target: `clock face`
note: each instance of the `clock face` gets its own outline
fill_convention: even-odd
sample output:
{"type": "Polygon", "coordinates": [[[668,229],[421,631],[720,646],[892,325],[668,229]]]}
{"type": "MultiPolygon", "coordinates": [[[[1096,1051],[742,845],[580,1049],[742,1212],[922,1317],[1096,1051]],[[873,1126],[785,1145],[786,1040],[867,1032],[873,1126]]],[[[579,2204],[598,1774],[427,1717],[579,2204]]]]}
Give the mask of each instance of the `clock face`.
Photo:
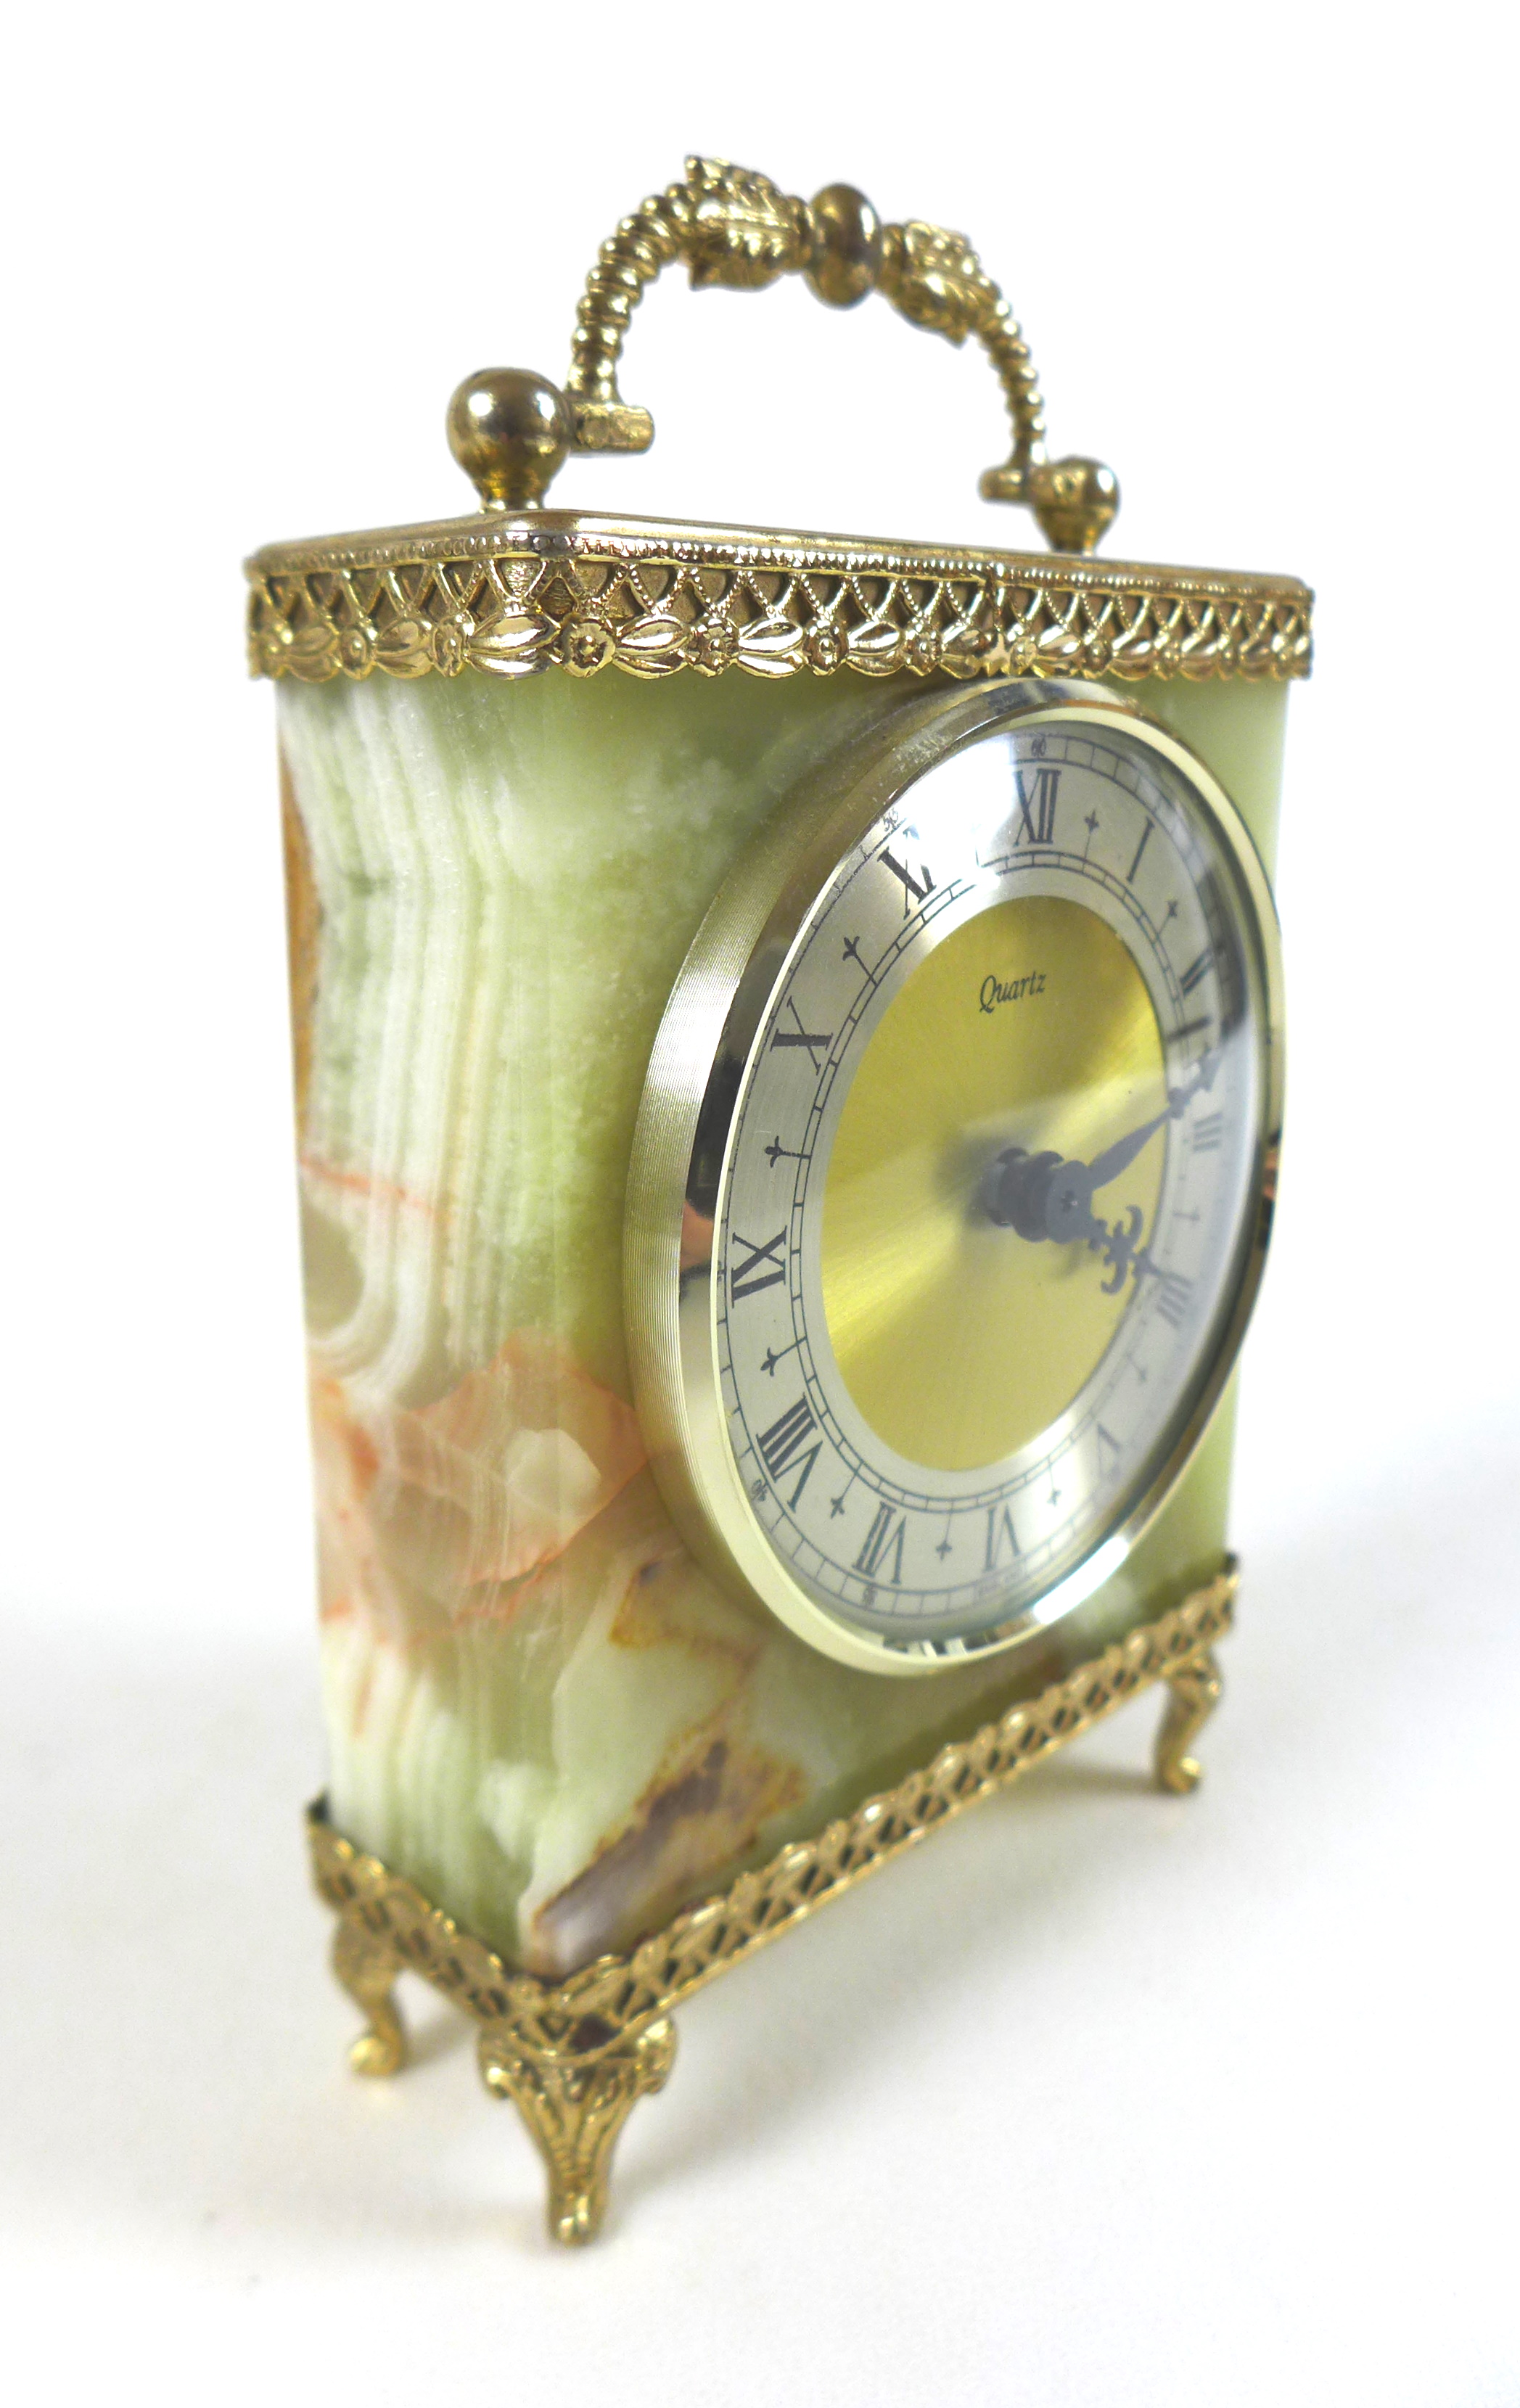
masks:
{"type": "Polygon", "coordinates": [[[1276,1128],[1275,957],[1266,882],[1230,806],[1183,749],[1122,707],[1023,698],[997,712],[950,697],[939,744],[914,747],[911,771],[879,809],[880,769],[836,858],[804,872],[755,949],[709,1075],[686,1182],[679,1345],[686,1411],[656,1462],[726,1559],[778,1612],[831,1654],[885,1670],[931,1670],[1049,1624],[1109,1576],[1179,1474],[1227,1374],[1259,1269],[1276,1128]]]}

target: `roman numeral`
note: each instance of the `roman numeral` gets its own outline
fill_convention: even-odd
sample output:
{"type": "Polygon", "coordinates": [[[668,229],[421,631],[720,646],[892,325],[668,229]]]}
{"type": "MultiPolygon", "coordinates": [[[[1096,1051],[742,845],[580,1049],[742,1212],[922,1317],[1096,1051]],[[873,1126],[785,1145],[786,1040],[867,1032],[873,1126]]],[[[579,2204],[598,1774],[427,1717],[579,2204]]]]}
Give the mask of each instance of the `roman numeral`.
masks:
{"type": "Polygon", "coordinates": [[[908,916],[913,903],[922,903],[934,889],[934,881],[926,864],[920,862],[921,881],[887,849],[879,856],[882,864],[902,884],[904,891],[904,917],[908,916]]]}
{"type": "Polygon", "coordinates": [[[817,1426],[811,1409],[804,1395],[756,1440],[757,1452],[771,1481],[777,1484],[789,1467],[796,1467],[797,1478],[787,1501],[790,1508],[796,1508],[823,1446],[820,1439],[804,1454],[801,1450],[817,1426]]]}
{"type": "Polygon", "coordinates": [[[1210,944],[1203,951],[1182,975],[1180,981],[1181,991],[1185,996],[1191,995],[1208,973],[1213,963],[1213,948],[1210,944]]]}
{"type": "Polygon", "coordinates": [[[1191,1148],[1196,1154],[1219,1150],[1223,1143],[1225,1129],[1225,1116],[1222,1111],[1216,1111],[1197,1118],[1192,1125],[1191,1148]]]}
{"type": "Polygon", "coordinates": [[[1099,1455],[1100,1474],[1105,1475],[1113,1469],[1123,1452],[1122,1444],[1100,1423],[1097,1426],[1096,1435],[1099,1443],[1099,1455]],[[1110,1451],[1110,1459],[1105,1461],[1103,1451],[1105,1447],[1110,1451]]]}
{"type": "Polygon", "coordinates": [[[1005,1538],[1012,1555],[1017,1556],[1020,1551],[1010,1510],[1005,1504],[1000,1512],[995,1506],[988,1509],[984,1571],[990,1573],[997,1569],[1005,1538]]]}
{"type": "Polygon", "coordinates": [[[1058,767],[1043,766],[1034,771],[1032,795],[1025,781],[1025,770],[1016,767],[1013,774],[1019,808],[1019,821],[1014,838],[1015,844],[1026,841],[1046,846],[1052,842],[1060,771],[1058,767]]]}
{"type": "Polygon", "coordinates": [[[757,1247],[735,1231],[735,1245],[744,1251],[744,1259],[730,1268],[730,1300],[737,1302],[785,1280],[785,1265],[779,1259],[778,1252],[784,1244],[786,1230],[784,1226],[771,1240],[757,1247]]]}
{"type": "Polygon", "coordinates": [[[787,1007],[796,1024],[796,1030],[774,1029],[771,1039],[772,1049],[803,1048],[808,1052],[810,1061],[815,1072],[821,1068],[814,1050],[821,1050],[825,1057],[832,1039],[832,1033],[810,1033],[806,1030],[796,1002],[789,998],[787,1007]]]}
{"type": "Polygon", "coordinates": [[[1153,824],[1148,818],[1126,877],[1126,882],[1132,884],[1138,871],[1153,829],[1153,824]]]}
{"type": "Polygon", "coordinates": [[[855,1569],[873,1580],[881,1577],[887,1584],[901,1585],[902,1559],[907,1514],[894,1514],[893,1509],[884,1502],[879,1506],[855,1564],[855,1569]],[[889,1572],[882,1572],[882,1568],[890,1553],[893,1567],[889,1572]]]}
{"type": "Polygon", "coordinates": [[[1185,1315],[1194,1283],[1182,1275],[1173,1271],[1156,1270],[1154,1274],[1157,1284],[1157,1312],[1173,1329],[1180,1329],[1185,1315]]]}

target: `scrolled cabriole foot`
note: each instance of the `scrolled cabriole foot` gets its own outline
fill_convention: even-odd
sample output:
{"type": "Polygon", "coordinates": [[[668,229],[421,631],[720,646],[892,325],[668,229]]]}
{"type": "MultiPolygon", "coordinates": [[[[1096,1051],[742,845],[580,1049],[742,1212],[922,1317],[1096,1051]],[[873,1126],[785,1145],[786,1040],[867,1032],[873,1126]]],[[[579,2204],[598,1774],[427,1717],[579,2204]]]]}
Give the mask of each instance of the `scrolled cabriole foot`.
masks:
{"type": "Polygon", "coordinates": [[[1213,1651],[1206,1650],[1166,1675],[1169,1698],[1155,1743],[1155,1773],[1158,1785],[1174,1795],[1186,1795],[1196,1788],[1202,1778],[1202,1767],[1191,1751],[1197,1735],[1220,1700],[1224,1684],[1213,1651]]]}
{"type": "Polygon", "coordinates": [[[612,2155],[624,2123],[638,2099],[664,2086],[674,2057],[676,2033],[668,2017],[660,2017],[628,2037],[618,2038],[604,2024],[555,2050],[527,2046],[508,2022],[488,2023],[480,2036],[480,2070],[492,2093],[514,2100],[543,2157],[549,2177],[548,2226],[552,2238],[571,2246],[594,2240],[605,2216],[612,2155]]]}
{"type": "Polygon", "coordinates": [[[350,2048],[350,2062],[354,2072],[372,2077],[389,2076],[400,2070],[408,2058],[405,2031],[394,2000],[394,1985],[402,1962],[386,1940],[351,1914],[340,1914],[333,1943],[332,1963],[336,1979],[366,2016],[366,2028],[350,2048]]]}

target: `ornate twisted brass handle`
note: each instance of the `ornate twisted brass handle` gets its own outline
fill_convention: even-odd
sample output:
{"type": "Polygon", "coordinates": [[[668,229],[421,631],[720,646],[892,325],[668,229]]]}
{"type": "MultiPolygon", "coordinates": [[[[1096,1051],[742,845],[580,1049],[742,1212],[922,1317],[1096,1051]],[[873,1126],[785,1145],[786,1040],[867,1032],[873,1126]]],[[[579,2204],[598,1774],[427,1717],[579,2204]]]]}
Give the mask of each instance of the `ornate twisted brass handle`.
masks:
{"type": "Polygon", "coordinates": [[[818,297],[834,307],[853,307],[877,289],[910,321],[959,345],[973,334],[985,350],[1002,386],[1013,433],[1010,457],[979,480],[983,498],[1028,504],[1054,550],[1091,552],[1119,507],[1117,480],[1103,464],[1081,457],[1051,462],[1045,452],[1043,406],[1028,346],[1006,302],[965,237],[916,220],[883,225],[866,196],[845,184],[829,185],[810,203],[785,194],[767,177],[720,162],[692,158],[683,179],[648,200],[603,245],[580,305],[566,393],[518,371],[487,371],[460,387],[450,408],[450,440],[490,507],[520,507],[539,497],[567,452],[645,451],[653,441],[651,413],[621,399],[616,375],[628,323],[647,284],[676,258],[687,262],[692,285],[759,290],[788,272],[801,272],[818,297]]]}

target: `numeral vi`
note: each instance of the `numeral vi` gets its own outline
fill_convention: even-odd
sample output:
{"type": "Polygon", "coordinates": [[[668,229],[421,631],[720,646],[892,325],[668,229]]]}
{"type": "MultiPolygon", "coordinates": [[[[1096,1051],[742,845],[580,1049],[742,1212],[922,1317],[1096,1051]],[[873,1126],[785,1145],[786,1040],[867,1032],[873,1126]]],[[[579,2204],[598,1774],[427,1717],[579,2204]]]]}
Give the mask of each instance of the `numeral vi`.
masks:
{"type": "Polygon", "coordinates": [[[888,1584],[901,1585],[903,1551],[906,1529],[906,1514],[896,1514],[885,1502],[880,1504],[855,1563],[855,1569],[873,1580],[880,1579],[888,1584]],[[891,1570],[882,1569],[891,1557],[891,1570]]]}

